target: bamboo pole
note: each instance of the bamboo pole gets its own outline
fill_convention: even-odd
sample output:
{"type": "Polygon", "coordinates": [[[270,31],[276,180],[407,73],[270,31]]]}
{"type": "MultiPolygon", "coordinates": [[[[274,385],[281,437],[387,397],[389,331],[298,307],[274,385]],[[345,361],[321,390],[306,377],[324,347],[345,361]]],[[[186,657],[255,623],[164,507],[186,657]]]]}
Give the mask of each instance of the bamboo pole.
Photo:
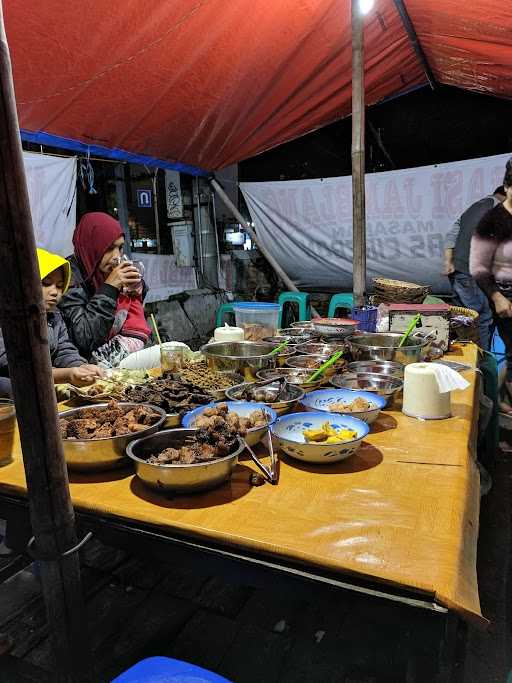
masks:
{"type": "MultiPolygon", "coordinates": [[[[211,178],[210,183],[212,187],[222,201],[248,233],[253,241],[279,277],[289,289],[291,291],[300,291],[275,259],[265,248],[259,241],[256,234],[251,225],[249,225],[233,203],[220,184],[216,179],[211,178]]],[[[312,316],[319,317],[318,312],[311,306],[312,316]]]]}
{"type": "Polygon", "coordinates": [[[353,282],[354,304],[358,308],[365,304],[366,278],[366,231],[365,208],[365,116],[364,93],[364,18],[359,6],[359,0],[351,0],[352,52],[352,186],[353,208],[353,282]]]}
{"type": "Polygon", "coordinates": [[[8,359],[17,414],[27,484],[32,530],[35,537],[35,554],[39,555],[42,585],[56,666],[53,680],[71,683],[89,680],[89,664],[84,607],[81,590],[79,560],[76,553],[61,558],[62,553],[74,547],[77,543],[72,506],[57,417],[57,409],[48,348],[46,314],[44,310],[21,147],[9,53],[0,2],[0,320],[8,359]]]}

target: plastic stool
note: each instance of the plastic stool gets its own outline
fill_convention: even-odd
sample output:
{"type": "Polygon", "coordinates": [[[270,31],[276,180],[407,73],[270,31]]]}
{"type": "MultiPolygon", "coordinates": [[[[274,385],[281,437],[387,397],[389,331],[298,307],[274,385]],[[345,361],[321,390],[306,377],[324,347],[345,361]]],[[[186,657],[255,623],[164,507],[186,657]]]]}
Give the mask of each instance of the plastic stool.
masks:
{"type": "Polygon", "coordinates": [[[278,321],[278,327],[282,328],[282,322],[284,306],[287,303],[294,303],[298,304],[299,314],[299,321],[309,321],[311,318],[311,313],[310,296],[308,293],[298,292],[282,292],[278,298],[278,302],[280,305],[280,309],[278,321]]]}
{"type": "Polygon", "coordinates": [[[336,312],[338,308],[343,308],[347,309],[352,310],[353,306],[353,293],[337,293],[332,296],[330,302],[328,312],[328,317],[332,318],[336,317],[336,312]]]}
{"type": "Polygon", "coordinates": [[[111,683],[232,683],[227,679],[195,665],[170,658],[164,657],[151,657],[141,661],[114,679],[111,683]]]}
{"type": "Polygon", "coordinates": [[[234,313],[234,307],[237,302],[230,303],[225,303],[221,304],[221,305],[217,311],[216,315],[215,328],[223,326],[224,322],[224,318],[225,314],[230,313],[234,313]]]}
{"type": "Polygon", "coordinates": [[[499,334],[498,330],[495,329],[491,342],[491,352],[494,356],[498,365],[499,366],[506,362],[506,357],[505,346],[503,341],[499,334]]]}

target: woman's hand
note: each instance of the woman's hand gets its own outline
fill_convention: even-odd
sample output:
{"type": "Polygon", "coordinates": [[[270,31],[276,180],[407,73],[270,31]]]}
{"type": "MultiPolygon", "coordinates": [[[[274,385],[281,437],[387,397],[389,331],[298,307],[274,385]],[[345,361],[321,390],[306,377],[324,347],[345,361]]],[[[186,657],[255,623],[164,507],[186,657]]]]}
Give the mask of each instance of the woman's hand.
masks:
{"type": "Polygon", "coordinates": [[[512,304],[504,295],[499,292],[495,292],[492,297],[496,314],[501,318],[505,318],[512,317],[512,304]]]}
{"type": "Polygon", "coordinates": [[[81,366],[72,368],[69,369],[69,376],[68,383],[78,387],[87,386],[93,384],[98,379],[104,378],[105,374],[103,370],[97,366],[88,364],[85,364],[81,366]]]}
{"type": "Polygon", "coordinates": [[[105,280],[105,283],[110,285],[120,290],[126,288],[129,290],[133,290],[141,283],[141,276],[138,270],[129,262],[124,262],[114,268],[105,280]]]}

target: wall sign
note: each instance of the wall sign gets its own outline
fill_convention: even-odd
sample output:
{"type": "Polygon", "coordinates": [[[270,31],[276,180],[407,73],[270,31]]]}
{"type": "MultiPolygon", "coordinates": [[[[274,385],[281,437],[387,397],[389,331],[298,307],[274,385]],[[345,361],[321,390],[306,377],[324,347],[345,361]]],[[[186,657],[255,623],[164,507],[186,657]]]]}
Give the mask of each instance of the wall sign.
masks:
{"type": "Polygon", "coordinates": [[[152,189],[137,189],[137,206],[140,208],[152,208],[152,189]]]}

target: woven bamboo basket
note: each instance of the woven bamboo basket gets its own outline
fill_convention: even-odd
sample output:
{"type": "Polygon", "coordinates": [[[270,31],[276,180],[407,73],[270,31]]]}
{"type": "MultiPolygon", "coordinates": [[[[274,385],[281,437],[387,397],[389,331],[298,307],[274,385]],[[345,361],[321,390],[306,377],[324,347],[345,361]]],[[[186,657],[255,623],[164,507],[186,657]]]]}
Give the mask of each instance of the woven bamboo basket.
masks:
{"type": "Polygon", "coordinates": [[[461,341],[471,341],[479,345],[480,345],[480,337],[478,325],[478,320],[479,316],[478,312],[472,309],[462,307],[452,306],[450,308],[450,317],[460,315],[472,318],[472,322],[470,325],[454,324],[450,321],[450,328],[451,336],[461,341]]]}
{"type": "Polygon", "coordinates": [[[424,299],[430,291],[429,287],[420,285],[415,283],[384,278],[374,278],[374,287],[373,302],[378,303],[422,303],[424,299]]]}

